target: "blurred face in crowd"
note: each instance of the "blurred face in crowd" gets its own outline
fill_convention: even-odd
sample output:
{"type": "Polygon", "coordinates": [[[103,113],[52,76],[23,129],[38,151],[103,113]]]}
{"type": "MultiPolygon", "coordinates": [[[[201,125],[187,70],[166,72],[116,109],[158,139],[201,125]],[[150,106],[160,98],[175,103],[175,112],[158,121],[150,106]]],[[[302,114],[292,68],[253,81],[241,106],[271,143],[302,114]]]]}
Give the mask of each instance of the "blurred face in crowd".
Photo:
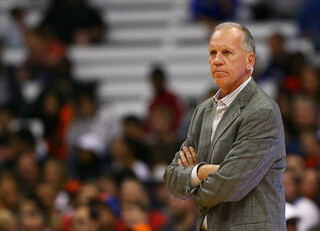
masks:
{"type": "Polygon", "coordinates": [[[14,215],[10,210],[0,208],[0,230],[3,231],[18,231],[18,225],[16,219],[14,215]]]}
{"type": "Polygon", "coordinates": [[[122,202],[126,202],[139,201],[146,203],[148,203],[149,202],[148,197],[145,191],[142,186],[138,181],[134,180],[127,180],[123,182],[120,187],[120,198],[122,202]]]}
{"type": "Polygon", "coordinates": [[[320,77],[318,73],[314,68],[310,67],[304,67],[301,72],[301,80],[302,87],[305,91],[306,93],[317,94],[319,90],[320,86],[320,82],[319,77],[320,77]]]}
{"type": "Polygon", "coordinates": [[[180,221],[182,220],[190,214],[194,214],[194,203],[191,199],[185,200],[178,199],[172,196],[171,196],[168,202],[169,207],[171,214],[176,221],[180,221]]]}
{"type": "Polygon", "coordinates": [[[53,185],[49,183],[41,183],[43,184],[39,184],[36,189],[36,193],[43,206],[48,209],[50,209],[54,208],[54,202],[56,198],[58,193],[57,190],[54,185],[53,185]]]}
{"type": "Polygon", "coordinates": [[[113,141],[111,149],[112,149],[112,154],[113,154],[115,159],[119,161],[122,161],[128,158],[133,156],[133,151],[130,146],[130,145],[127,144],[126,141],[120,138],[113,141]]]}
{"type": "Polygon", "coordinates": [[[96,108],[95,109],[95,104],[93,99],[89,96],[85,94],[83,94],[83,95],[79,97],[79,109],[80,115],[86,118],[90,118],[90,117],[94,116],[96,108]]]}
{"type": "Polygon", "coordinates": [[[99,192],[98,188],[94,185],[90,184],[87,184],[82,186],[78,194],[78,204],[86,204],[93,200],[97,200],[99,196],[99,192]]]}
{"type": "Polygon", "coordinates": [[[23,181],[24,179],[24,183],[28,183],[26,184],[37,182],[37,181],[39,177],[39,170],[35,157],[36,156],[32,153],[26,153],[19,157],[17,167],[19,176],[23,181]]]}
{"type": "Polygon", "coordinates": [[[305,162],[303,158],[297,154],[289,154],[291,155],[287,155],[286,160],[286,166],[288,169],[292,169],[297,175],[297,176],[301,177],[305,169],[305,162]]]}
{"type": "Polygon", "coordinates": [[[100,230],[109,231],[114,230],[114,226],[116,222],[117,219],[113,212],[107,206],[103,205],[102,204],[99,208],[99,216],[98,220],[100,228],[100,230]]]}
{"type": "Polygon", "coordinates": [[[319,158],[319,150],[320,146],[316,136],[316,132],[305,130],[307,131],[302,131],[300,134],[300,139],[302,148],[304,152],[305,153],[309,156],[318,156],[319,158]]]}
{"type": "Polygon", "coordinates": [[[209,62],[210,66],[211,74],[215,82],[221,89],[223,97],[233,91],[239,86],[251,75],[251,71],[255,61],[255,55],[251,52],[245,50],[243,45],[243,32],[237,28],[233,28],[229,29],[225,29],[216,31],[212,34],[209,45],[209,62]]]}
{"type": "Polygon", "coordinates": [[[283,55],[285,53],[284,50],[284,38],[279,34],[274,34],[268,39],[268,43],[272,53],[275,55],[283,55]]]}
{"type": "Polygon", "coordinates": [[[126,228],[131,229],[132,229],[137,225],[142,223],[147,224],[149,223],[148,212],[144,209],[138,204],[132,203],[127,203],[129,202],[122,204],[122,212],[121,216],[126,228]]]}
{"type": "Polygon", "coordinates": [[[131,138],[135,139],[139,139],[143,138],[143,128],[139,122],[133,121],[123,121],[123,129],[125,136],[131,138]]]}
{"type": "Polygon", "coordinates": [[[298,194],[298,185],[296,181],[296,177],[292,171],[285,171],[283,179],[283,182],[285,190],[285,200],[290,203],[291,203],[297,198],[298,194]]]}
{"type": "Polygon", "coordinates": [[[301,194],[304,196],[309,198],[313,200],[316,200],[319,194],[319,177],[317,171],[314,169],[307,169],[304,173],[302,178],[301,179],[301,194]]]}
{"type": "Polygon", "coordinates": [[[167,203],[169,199],[170,195],[168,191],[164,185],[163,183],[159,183],[156,187],[155,185],[154,194],[156,195],[154,195],[157,201],[158,202],[162,204],[163,205],[167,203]]]}
{"type": "Polygon", "coordinates": [[[151,128],[153,132],[161,134],[169,131],[172,129],[173,117],[171,110],[169,108],[163,107],[160,106],[153,109],[151,113],[151,128]]]}
{"type": "Polygon", "coordinates": [[[98,187],[102,190],[100,191],[109,195],[116,196],[118,192],[118,189],[116,183],[111,179],[106,178],[104,177],[100,177],[98,180],[98,187]]]}
{"type": "Polygon", "coordinates": [[[22,229],[20,230],[31,231],[42,231],[44,230],[46,225],[45,223],[45,219],[42,211],[40,211],[35,201],[29,200],[22,200],[20,206],[19,210],[20,218],[20,225],[22,229]]]}
{"type": "Polygon", "coordinates": [[[54,160],[49,160],[44,163],[43,175],[45,181],[55,185],[55,186],[59,187],[62,182],[64,177],[63,168],[60,164],[60,163],[54,160]]]}
{"type": "Polygon", "coordinates": [[[12,120],[13,119],[13,115],[12,114],[9,110],[5,109],[0,109],[0,120],[1,134],[2,132],[7,130],[8,126],[12,120]]]}
{"type": "Polygon", "coordinates": [[[2,179],[0,185],[1,199],[2,203],[8,208],[14,210],[18,204],[19,194],[18,190],[18,186],[16,182],[12,179],[6,178],[2,179]]]}
{"type": "Polygon", "coordinates": [[[288,95],[286,94],[281,94],[281,92],[278,98],[277,102],[280,108],[281,112],[283,118],[288,119],[290,117],[291,113],[291,102],[288,95]]]}
{"type": "Polygon", "coordinates": [[[42,104],[42,110],[43,114],[49,117],[57,115],[59,112],[60,107],[59,102],[58,95],[55,93],[51,92],[47,94],[46,94],[42,104]]]}
{"type": "Polygon", "coordinates": [[[316,108],[314,102],[307,98],[297,97],[299,98],[294,98],[293,105],[294,110],[293,111],[293,121],[295,121],[295,123],[300,129],[314,127],[316,123],[316,108]]]}
{"type": "Polygon", "coordinates": [[[95,225],[91,218],[90,217],[90,210],[88,206],[79,206],[75,211],[73,215],[72,221],[72,225],[73,231],[95,231],[97,230],[95,225]]]}

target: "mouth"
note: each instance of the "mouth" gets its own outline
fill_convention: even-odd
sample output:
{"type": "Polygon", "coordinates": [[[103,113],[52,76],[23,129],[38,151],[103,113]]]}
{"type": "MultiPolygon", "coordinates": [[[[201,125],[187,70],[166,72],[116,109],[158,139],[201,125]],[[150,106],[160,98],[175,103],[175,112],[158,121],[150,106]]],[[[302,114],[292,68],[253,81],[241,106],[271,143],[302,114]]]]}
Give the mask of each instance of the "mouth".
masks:
{"type": "Polygon", "coordinates": [[[215,71],[212,73],[217,74],[229,74],[225,71],[215,71]]]}

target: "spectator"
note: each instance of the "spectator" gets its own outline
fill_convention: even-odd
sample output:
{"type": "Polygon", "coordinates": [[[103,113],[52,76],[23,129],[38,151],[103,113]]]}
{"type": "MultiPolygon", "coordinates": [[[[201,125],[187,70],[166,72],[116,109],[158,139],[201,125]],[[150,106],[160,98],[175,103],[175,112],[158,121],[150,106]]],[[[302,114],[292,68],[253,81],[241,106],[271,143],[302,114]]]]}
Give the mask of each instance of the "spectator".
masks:
{"type": "Polygon", "coordinates": [[[0,230],[5,231],[18,231],[18,226],[16,218],[14,214],[8,210],[6,209],[1,208],[0,211],[0,230]]]}
{"type": "Polygon", "coordinates": [[[10,129],[9,126],[13,119],[13,114],[9,107],[0,107],[0,164],[1,168],[0,173],[8,168],[11,168],[13,163],[14,162],[16,157],[14,151],[14,150],[11,144],[11,140],[13,133],[10,129]]]}
{"type": "Polygon", "coordinates": [[[300,95],[293,98],[292,107],[295,109],[291,115],[292,117],[292,121],[295,121],[294,125],[296,126],[296,131],[301,132],[302,130],[315,128],[317,125],[317,110],[316,103],[311,99],[305,96],[300,95]]]}
{"type": "Polygon", "coordinates": [[[312,228],[317,227],[320,223],[320,213],[319,209],[315,203],[309,199],[304,197],[300,197],[299,186],[299,180],[293,171],[289,169],[288,168],[285,172],[283,181],[285,189],[285,194],[286,202],[292,203],[300,212],[301,214],[301,218],[298,223],[298,230],[301,231],[307,231],[312,228]]]}
{"type": "Polygon", "coordinates": [[[319,156],[320,145],[316,135],[316,130],[312,129],[310,130],[304,130],[300,132],[300,140],[302,149],[306,156],[306,166],[309,167],[315,167],[320,168],[320,154],[319,156]]]}
{"type": "Polygon", "coordinates": [[[90,207],[95,219],[97,220],[98,224],[99,230],[108,231],[115,231],[116,218],[116,214],[114,213],[115,211],[107,204],[94,202],[90,204],[90,207]]]}
{"type": "Polygon", "coordinates": [[[10,14],[10,20],[8,24],[6,29],[5,29],[3,37],[4,37],[4,43],[6,47],[13,48],[22,47],[24,44],[24,34],[27,30],[27,27],[25,23],[25,10],[19,7],[15,7],[11,9],[10,14]]]}
{"type": "Polygon", "coordinates": [[[14,117],[12,110],[11,111],[10,107],[4,106],[2,107],[0,107],[0,129],[1,127],[0,134],[0,140],[6,140],[10,138],[12,134],[12,132],[9,127],[14,117]]]}
{"type": "Polygon", "coordinates": [[[80,136],[88,133],[92,133],[100,137],[100,139],[104,142],[106,147],[108,148],[112,140],[120,134],[120,122],[117,114],[112,105],[102,106],[99,105],[95,97],[95,84],[90,84],[83,86],[77,86],[78,93],[77,91],[74,101],[74,117],[67,132],[68,143],[71,148],[77,147],[80,136]]]}
{"type": "Polygon", "coordinates": [[[39,98],[39,105],[36,109],[36,116],[40,118],[43,123],[44,127],[44,136],[46,143],[48,147],[48,154],[54,156],[60,159],[66,159],[68,154],[66,139],[66,130],[69,125],[71,121],[72,115],[72,111],[67,111],[68,109],[64,103],[59,93],[54,89],[48,89],[41,94],[39,98]]]}
{"type": "Polygon", "coordinates": [[[39,166],[36,160],[34,153],[30,152],[26,152],[22,154],[18,157],[17,163],[17,167],[16,171],[17,177],[19,183],[19,187],[23,194],[27,196],[34,195],[34,191],[40,179],[40,171],[39,166]]]}
{"type": "Polygon", "coordinates": [[[47,229],[48,227],[47,228],[46,218],[42,209],[38,202],[35,200],[30,199],[26,199],[21,202],[19,216],[19,225],[21,229],[21,230],[36,231],[42,231],[47,229]]]}
{"type": "MultiPolygon", "coordinates": [[[[150,199],[142,184],[139,181],[131,179],[126,179],[121,183],[120,190],[120,200],[121,204],[125,204],[127,203],[132,204],[138,203],[138,205],[143,206],[143,207],[145,211],[148,207],[148,222],[145,222],[151,226],[152,230],[157,231],[161,229],[167,222],[167,219],[165,215],[161,213],[157,210],[152,208],[150,203],[150,199]]],[[[125,222],[124,220],[119,220],[117,224],[117,228],[126,230],[123,228],[126,227],[125,222]]]]}
{"type": "Polygon", "coordinates": [[[43,20],[42,25],[46,27],[52,28],[57,35],[61,40],[67,44],[92,44],[99,43],[104,41],[104,36],[105,26],[97,10],[91,7],[86,4],[85,0],[67,0],[63,1],[59,0],[53,3],[46,13],[43,20]]]}
{"type": "Polygon", "coordinates": [[[150,190],[151,192],[151,198],[153,198],[153,203],[155,208],[161,212],[169,217],[169,213],[168,202],[170,198],[170,195],[163,182],[163,176],[165,169],[168,165],[158,165],[154,167],[153,171],[152,186],[150,190]]]}
{"type": "Polygon", "coordinates": [[[17,183],[14,178],[9,175],[7,176],[2,176],[2,178],[0,182],[0,189],[1,195],[0,193],[1,203],[0,201],[1,207],[3,207],[10,210],[11,212],[16,213],[18,209],[19,199],[19,188],[17,183]]]}
{"type": "Polygon", "coordinates": [[[306,165],[305,160],[301,155],[292,153],[288,153],[286,159],[286,165],[287,169],[292,169],[297,176],[298,178],[302,178],[303,175],[306,169],[306,165]]]}
{"type": "Polygon", "coordinates": [[[99,190],[97,186],[93,183],[87,183],[82,186],[77,194],[76,203],[78,205],[88,205],[90,201],[99,201],[99,190]]]}
{"type": "Polygon", "coordinates": [[[77,207],[73,215],[72,222],[73,231],[98,231],[98,226],[96,221],[94,220],[90,211],[90,208],[86,205],[82,205],[78,207],[77,207]]]}
{"type": "Polygon", "coordinates": [[[60,212],[55,208],[55,202],[57,198],[58,194],[58,190],[54,185],[50,183],[45,182],[37,185],[35,192],[43,208],[43,210],[46,215],[48,226],[56,230],[60,227],[61,227],[62,217],[62,213],[58,213],[60,212]]]}
{"type": "MultiPolygon", "coordinates": [[[[173,117],[172,128],[175,132],[179,128],[183,114],[183,111],[180,103],[176,95],[169,90],[166,85],[167,83],[167,78],[166,74],[164,70],[161,66],[154,66],[149,75],[149,79],[152,85],[153,91],[153,99],[150,101],[148,113],[149,113],[147,124],[150,127],[150,119],[151,113],[155,107],[165,107],[170,110],[173,117]]],[[[151,134],[153,129],[149,127],[151,134]]]]}
{"type": "Polygon", "coordinates": [[[168,202],[168,206],[170,210],[170,219],[168,223],[165,227],[160,230],[163,231],[191,231],[195,230],[195,226],[196,216],[195,212],[194,203],[190,198],[186,200],[182,200],[175,198],[171,196],[168,202]]]}
{"type": "Polygon", "coordinates": [[[3,47],[4,45],[2,40],[0,38],[0,107],[6,107],[10,108],[11,111],[19,116],[23,112],[24,112],[25,107],[24,103],[22,96],[21,89],[18,82],[16,77],[13,73],[14,71],[10,68],[5,66],[2,61],[3,53],[3,47]]]}
{"type": "Polygon", "coordinates": [[[48,183],[54,186],[58,191],[57,197],[56,198],[54,202],[54,205],[55,209],[61,213],[65,213],[71,210],[70,199],[70,198],[69,194],[65,191],[65,187],[67,176],[65,165],[57,159],[49,158],[43,164],[42,174],[44,182],[48,183]]]}
{"type": "Polygon", "coordinates": [[[112,156],[113,158],[113,162],[111,166],[112,170],[116,173],[119,179],[121,179],[131,175],[143,182],[148,182],[150,179],[150,170],[148,166],[143,162],[137,159],[136,156],[137,156],[135,148],[135,144],[129,140],[119,138],[114,140],[111,149],[112,156]]]}
{"type": "Polygon", "coordinates": [[[125,117],[124,117],[122,121],[123,133],[124,137],[132,142],[135,147],[136,153],[136,158],[146,163],[151,167],[150,160],[149,152],[148,147],[145,141],[145,135],[144,133],[142,121],[137,117],[133,115],[129,115],[125,117]]]}
{"type": "Polygon", "coordinates": [[[320,78],[319,73],[316,68],[315,68],[311,66],[304,66],[302,69],[300,77],[301,79],[301,84],[302,94],[305,95],[314,101],[319,105],[320,100],[320,78]]]}
{"type": "Polygon", "coordinates": [[[150,157],[152,165],[153,166],[160,164],[165,164],[167,165],[171,163],[174,154],[179,148],[181,144],[181,140],[177,136],[175,132],[172,128],[172,124],[174,123],[174,117],[171,110],[164,106],[158,106],[153,108],[151,112],[150,119],[150,127],[152,131],[152,135],[150,141],[150,153],[151,153],[150,157]]]}
{"type": "Polygon", "coordinates": [[[289,58],[289,54],[285,47],[285,38],[279,33],[273,33],[268,39],[268,46],[270,47],[271,55],[270,61],[261,77],[260,77],[259,81],[263,81],[268,80],[274,81],[275,84],[278,84],[282,82],[282,80],[288,71],[289,58]]]}
{"type": "Polygon", "coordinates": [[[18,130],[13,134],[12,141],[12,146],[14,147],[15,155],[16,156],[18,156],[24,153],[28,152],[33,153],[31,152],[35,152],[36,144],[36,140],[32,132],[28,129],[23,128],[19,130],[18,130]]]}
{"type": "Polygon", "coordinates": [[[301,195],[317,203],[319,208],[320,205],[320,196],[319,198],[320,192],[320,182],[319,175],[316,169],[311,168],[306,170],[301,178],[301,195]]]}
{"type": "Polygon", "coordinates": [[[75,160],[74,158],[75,163],[76,175],[82,180],[93,180],[99,176],[103,169],[104,164],[105,150],[105,145],[102,139],[97,135],[92,133],[88,133],[80,137],[78,142],[77,149],[75,153],[75,160]]]}
{"type": "MultiPolygon", "coordinates": [[[[53,81],[56,77],[56,69],[60,61],[65,55],[65,46],[59,41],[55,37],[50,36],[50,32],[42,28],[38,28],[27,32],[26,35],[26,44],[28,52],[27,57],[24,61],[22,65],[18,69],[16,75],[18,79],[19,85],[22,90],[22,96],[25,102],[31,105],[36,101],[42,91],[48,87],[53,81]]],[[[31,113],[28,110],[24,116],[30,116],[31,113]]]]}
{"type": "Polygon", "coordinates": [[[138,202],[124,202],[122,205],[122,216],[121,216],[123,223],[123,227],[116,229],[119,231],[152,231],[151,225],[149,224],[148,213],[148,209],[145,205],[138,202]]]}

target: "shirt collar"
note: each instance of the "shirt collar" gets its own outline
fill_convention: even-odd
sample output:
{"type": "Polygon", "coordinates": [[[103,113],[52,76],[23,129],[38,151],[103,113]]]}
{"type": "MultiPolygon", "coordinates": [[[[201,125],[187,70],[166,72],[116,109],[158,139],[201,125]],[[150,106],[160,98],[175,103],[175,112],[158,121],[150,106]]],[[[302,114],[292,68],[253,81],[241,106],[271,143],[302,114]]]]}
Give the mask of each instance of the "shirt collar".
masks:
{"type": "Polygon", "coordinates": [[[217,104],[223,104],[228,107],[230,106],[230,105],[236,97],[242,90],[250,81],[252,79],[251,75],[248,79],[232,92],[224,97],[222,99],[221,93],[221,89],[218,90],[218,91],[213,98],[213,101],[217,104]]]}

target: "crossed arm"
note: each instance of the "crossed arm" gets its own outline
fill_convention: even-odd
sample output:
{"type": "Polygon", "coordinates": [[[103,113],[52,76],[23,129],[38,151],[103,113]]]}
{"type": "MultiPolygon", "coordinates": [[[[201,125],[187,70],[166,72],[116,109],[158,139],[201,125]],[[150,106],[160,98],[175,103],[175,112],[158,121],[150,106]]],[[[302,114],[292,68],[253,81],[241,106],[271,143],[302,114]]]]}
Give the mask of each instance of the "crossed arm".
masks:
{"type": "MultiPolygon", "coordinates": [[[[199,163],[197,158],[196,153],[193,147],[191,145],[189,148],[185,146],[181,149],[184,150],[179,152],[180,158],[178,161],[179,166],[190,167],[196,166],[199,163]]],[[[219,167],[219,165],[209,164],[203,164],[198,167],[197,174],[198,178],[202,181],[211,173],[218,171],[219,167]]]]}

